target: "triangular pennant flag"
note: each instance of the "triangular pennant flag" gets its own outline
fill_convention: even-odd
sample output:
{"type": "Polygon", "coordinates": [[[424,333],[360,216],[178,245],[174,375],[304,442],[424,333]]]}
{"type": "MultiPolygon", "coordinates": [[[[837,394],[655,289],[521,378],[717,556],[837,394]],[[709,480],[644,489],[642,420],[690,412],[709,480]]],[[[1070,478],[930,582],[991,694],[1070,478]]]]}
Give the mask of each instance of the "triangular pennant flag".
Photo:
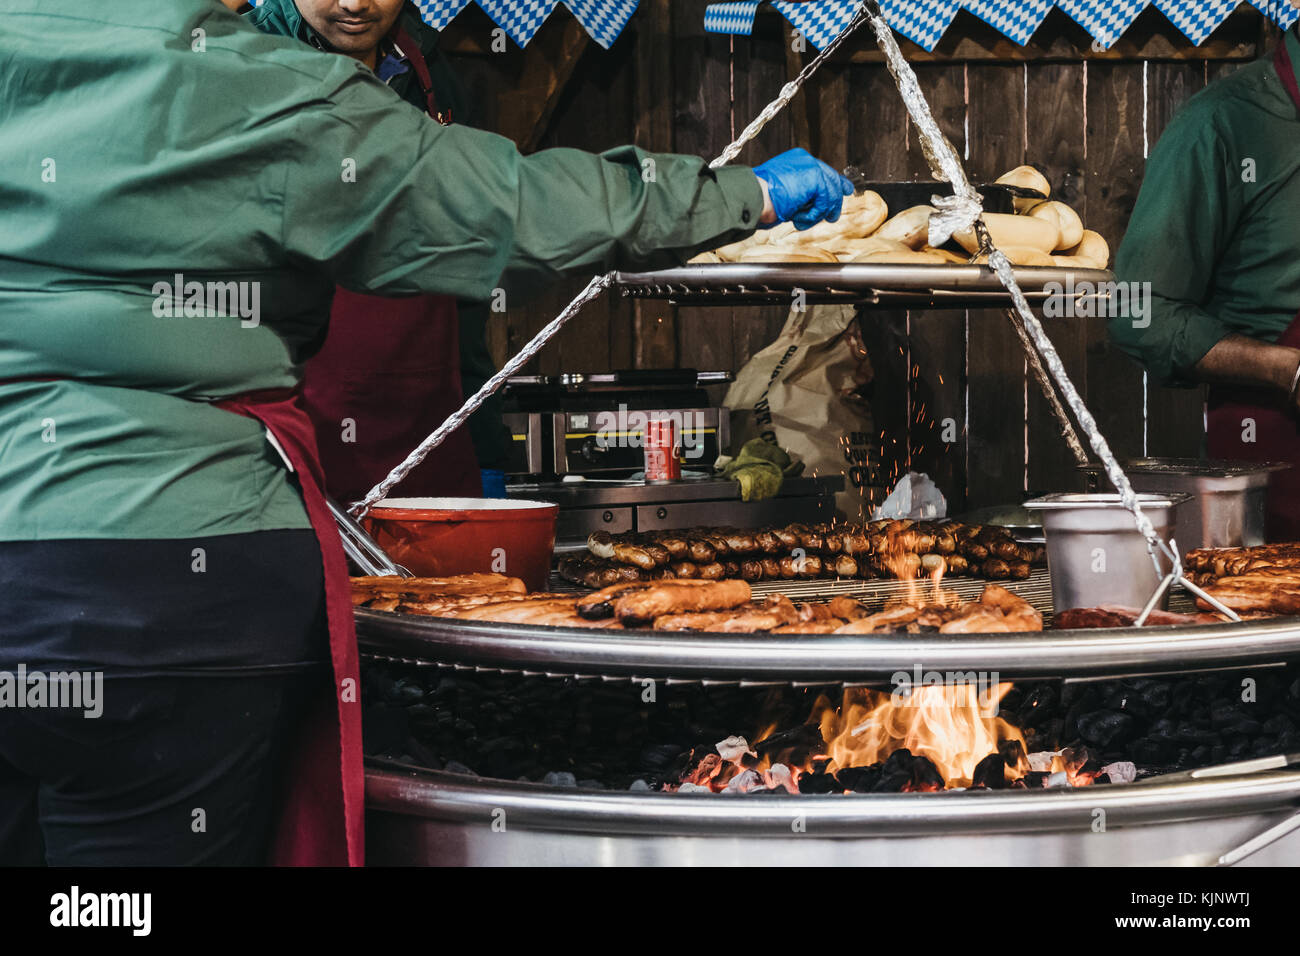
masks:
{"type": "Polygon", "coordinates": [[[1058,7],[1086,29],[1093,37],[1097,46],[1103,49],[1109,49],[1129,27],[1136,18],[1149,4],[1149,0],[1058,0],[1058,7]]]}
{"type": "Polygon", "coordinates": [[[880,6],[886,20],[895,31],[928,51],[935,47],[954,18],[960,5],[960,0],[881,0],[880,6]]]}
{"type": "Polygon", "coordinates": [[[621,33],[637,7],[638,0],[564,0],[565,4],[592,38],[607,50],[621,33]]]}
{"type": "Polygon", "coordinates": [[[1022,0],[1018,3],[1005,0],[964,0],[962,7],[979,17],[1022,46],[1027,42],[1055,4],[1055,0],[1022,0]]]}
{"type": "Polygon", "coordinates": [[[524,47],[528,44],[558,3],[558,0],[477,0],[479,5],[495,23],[503,29],[518,46],[524,47]]]}
{"type": "Polygon", "coordinates": [[[1153,0],[1153,5],[1158,9],[1194,44],[1198,45],[1224,22],[1228,15],[1238,6],[1238,0],[1153,0]]]}
{"type": "Polygon", "coordinates": [[[802,35],[817,48],[823,48],[833,40],[853,18],[860,5],[859,0],[823,0],[819,2],[803,3],[785,2],[779,0],[772,5],[781,12],[802,35]]]}
{"type": "Polygon", "coordinates": [[[755,15],[761,0],[735,0],[735,2],[712,3],[706,7],[704,19],[705,32],[728,34],[748,35],[752,33],[755,15]]]}
{"type": "Polygon", "coordinates": [[[417,0],[417,5],[425,21],[435,29],[441,31],[468,5],[469,0],[417,0]]]}

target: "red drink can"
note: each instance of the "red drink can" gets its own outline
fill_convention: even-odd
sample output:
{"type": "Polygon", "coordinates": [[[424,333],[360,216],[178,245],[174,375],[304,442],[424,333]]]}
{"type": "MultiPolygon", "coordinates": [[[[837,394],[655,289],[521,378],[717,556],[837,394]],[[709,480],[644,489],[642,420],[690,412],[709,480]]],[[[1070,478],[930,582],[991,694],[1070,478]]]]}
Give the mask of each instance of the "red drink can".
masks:
{"type": "Polygon", "coordinates": [[[644,436],[645,478],[646,482],[662,482],[681,480],[681,468],[676,446],[674,423],[671,419],[652,419],[647,422],[644,436]]]}

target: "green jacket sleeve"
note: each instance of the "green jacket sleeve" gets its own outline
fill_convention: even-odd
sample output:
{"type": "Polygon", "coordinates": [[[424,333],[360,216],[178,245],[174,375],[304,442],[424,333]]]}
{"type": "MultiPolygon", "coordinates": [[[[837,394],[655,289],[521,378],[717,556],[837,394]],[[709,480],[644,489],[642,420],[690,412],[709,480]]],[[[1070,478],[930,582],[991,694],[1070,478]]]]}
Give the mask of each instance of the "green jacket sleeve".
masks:
{"type": "Polygon", "coordinates": [[[1191,369],[1232,329],[1202,307],[1208,299],[1217,265],[1241,215],[1240,169],[1236,168],[1211,112],[1195,99],[1173,120],[1150,157],[1137,203],[1117,257],[1115,271],[1120,282],[1141,284],[1130,288],[1150,288],[1150,309],[1144,316],[1122,315],[1109,319],[1110,337],[1121,349],[1144,364],[1158,381],[1171,385],[1192,385],[1191,369]]]}
{"type": "Polygon", "coordinates": [[[341,56],[310,104],[295,120],[294,157],[286,176],[283,201],[284,246],[290,254],[328,270],[337,283],[359,292],[381,295],[441,293],[472,300],[490,299],[495,288],[518,289],[568,274],[678,264],[698,251],[750,234],[761,216],[762,191],[750,168],[711,170],[697,157],[649,153],[627,146],[598,155],[570,149],[547,150],[525,157],[504,137],[458,125],[443,127],[408,109],[395,109],[391,91],[341,56]]]}

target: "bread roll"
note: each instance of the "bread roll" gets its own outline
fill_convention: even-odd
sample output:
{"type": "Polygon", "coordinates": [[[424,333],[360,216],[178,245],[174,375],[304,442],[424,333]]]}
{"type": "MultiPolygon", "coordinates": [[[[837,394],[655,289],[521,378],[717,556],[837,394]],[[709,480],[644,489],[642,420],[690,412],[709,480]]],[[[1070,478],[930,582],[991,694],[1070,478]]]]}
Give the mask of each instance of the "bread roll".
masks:
{"type": "Polygon", "coordinates": [[[765,244],[745,251],[741,257],[740,262],[797,263],[835,263],[839,261],[833,254],[815,246],[793,246],[782,244],[765,244]]]}
{"type": "MultiPolygon", "coordinates": [[[[1049,254],[1059,246],[1059,231],[1055,224],[1039,218],[1007,214],[985,213],[983,218],[995,246],[1000,247],[1033,248],[1049,254]]],[[[954,239],[964,248],[973,254],[979,250],[979,239],[973,227],[954,234],[954,239]]]]}
{"type": "MultiPolygon", "coordinates": [[[[1051,194],[1050,182],[1035,168],[1025,165],[1009,171],[998,178],[995,182],[999,184],[1009,185],[1034,190],[1042,194],[1044,198],[1049,198],[1051,194]]],[[[1016,213],[1023,213],[1042,200],[1035,198],[1013,197],[1013,202],[1016,213]]]]}
{"type": "Polygon", "coordinates": [[[736,262],[741,261],[741,257],[744,252],[766,242],[766,235],[760,231],[745,239],[719,248],[713,251],[721,262],[736,262]]]}
{"type": "Polygon", "coordinates": [[[823,221],[805,230],[792,229],[783,231],[776,241],[794,245],[813,245],[826,247],[828,243],[843,239],[856,239],[865,238],[877,230],[886,218],[887,208],[883,200],[873,191],[845,198],[840,218],[834,222],[823,221]]]}
{"type": "Polygon", "coordinates": [[[934,252],[926,252],[914,250],[905,247],[899,250],[871,252],[860,255],[849,261],[856,263],[895,264],[925,264],[944,265],[948,264],[948,260],[941,255],[934,252]]]}
{"type": "Polygon", "coordinates": [[[920,205],[904,210],[886,221],[873,233],[871,237],[900,242],[912,250],[918,250],[925,245],[928,239],[928,229],[929,217],[936,211],[934,207],[927,205],[920,205]]]}
{"type": "Polygon", "coordinates": [[[714,252],[703,252],[688,260],[688,264],[692,265],[703,264],[717,264],[723,261],[719,255],[714,252]]]}
{"type": "Polygon", "coordinates": [[[889,252],[912,251],[906,246],[900,242],[880,238],[873,236],[865,238],[841,239],[824,244],[821,248],[835,255],[838,260],[844,262],[851,261],[858,256],[881,252],[889,252]]]}
{"type": "Polygon", "coordinates": [[[940,256],[947,262],[958,264],[968,264],[970,256],[965,255],[961,255],[950,250],[925,246],[920,251],[926,253],[931,253],[940,256]]]}
{"type": "MultiPolygon", "coordinates": [[[[1024,266],[1055,266],[1055,256],[1036,248],[1009,246],[998,246],[999,250],[1004,254],[1013,265],[1024,266]]],[[[981,264],[987,264],[988,256],[984,255],[975,260],[981,264]]]]}
{"type": "Polygon", "coordinates": [[[1108,266],[1110,259],[1109,246],[1104,237],[1094,231],[1085,229],[1082,238],[1078,244],[1064,250],[1064,254],[1054,257],[1055,264],[1065,267],[1073,267],[1105,270],[1108,266]]]}
{"type": "Polygon", "coordinates": [[[1056,225],[1059,235],[1057,250],[1063,250],[1077,245],[1083,238],[1084,229],[1080,216],[1069,206],[1063,202],[1049,200],[1035,205],[1028,211],[1028,215],[1045,220],[1056,225]]]}

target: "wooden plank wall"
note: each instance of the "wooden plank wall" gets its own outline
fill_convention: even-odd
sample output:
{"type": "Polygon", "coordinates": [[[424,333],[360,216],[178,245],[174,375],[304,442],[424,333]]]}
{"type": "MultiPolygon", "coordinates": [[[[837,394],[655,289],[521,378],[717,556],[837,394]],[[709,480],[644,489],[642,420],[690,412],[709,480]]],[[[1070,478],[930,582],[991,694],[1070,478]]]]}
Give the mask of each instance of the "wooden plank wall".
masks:
{"type": "MultiPolygon", "coordinates": [[[[1147,18],[1142,43],[1172,52],[1150,60],[1094,57],[1066,25],[1055,24],[1080,53],[1061,54],[1062,39],[1048,37],[1052,54],[1013,62],[993,57],[915,64],[919,80],[944,131],[964,156],[973,179],[986,181],[1026,161],[1046,172],[1055,192],[1117,249],[1137,195],[1147,154],[1176,110],[1203,85],[1239,66],[1242,60],[1193,59],[1175,31],[1147,18]]],[[[1025,364],[1023,353],[1004,312],[914,310],[868,313],[861,323],[877,378],[871,387],[875,430],[881,437],[884,475],[910,468],[931,473],[956,509],[1006,503],[1031,492],[1080,488],[1077,469],[1025,364]],[[945,443],[945,427],[954,425],[957,441],[945,443]]],[[[562,145],[598,150],[625,143],[713,157],[776,92],[800,58],[787,56],[788,29],[769,29],[752,38],[705,35],[696,5],[644,0],[628,29],[609,52],[590,44],[540,141],[543,147],[562,145]]],[[[635,303],[610,297],[592,304],[535,362],[534,373],[665,367],[736,370],[777,335],[786,317],[783,308],[677,309],[658,302],[635,303]]],[[[794,145],[805,146],[838,166],[854,161],[876,179],[927,179],[928,170],[887,70],[868,56],[830,63],[808,87],[802,111],[778,117],[740,159],[751,164],[794,145]]],[[[1196,455],[1202,446],[1202,392],[1160,388],[1108,344],[1104,318],[1060,318],[1045,323],[1069,373],[1120,455],[1196,455]]],[[[488,332],[493,352],[502,361],[548,321],[586,281],[574,279],[510,309],[488,332]]],[[[507,91],[522,69],[518,50],[505,56],[459,56],[480,100],[486,91],[507,91]]],[[[1272,32],[1259,17],[1261,45],[1272,32]]]]}

